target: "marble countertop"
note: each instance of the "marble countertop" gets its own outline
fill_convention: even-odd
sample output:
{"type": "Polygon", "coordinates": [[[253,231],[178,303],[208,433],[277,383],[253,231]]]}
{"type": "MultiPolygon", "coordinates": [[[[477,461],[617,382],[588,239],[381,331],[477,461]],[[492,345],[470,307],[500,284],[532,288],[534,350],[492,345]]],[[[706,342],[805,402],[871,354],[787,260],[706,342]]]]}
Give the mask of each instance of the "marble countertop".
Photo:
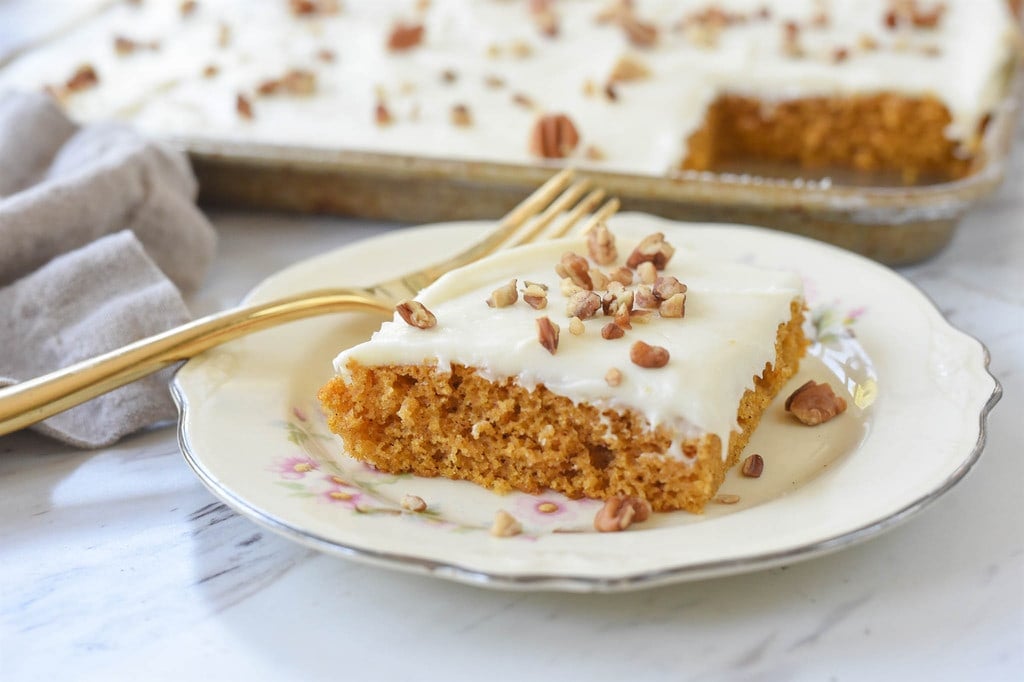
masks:
{"type": "MultiPolygon", "coordinates": [[[[1024,517],[1019,510],[1024,463],[1020,450],[1024,387],[1024,143],[1021,139],[1008,180],[998,194],[964,220],[951,246],[927,263],[900,270],[933,298],[952,322],[983,341],[991,351],[993,372],[1006,391],[989,422],[988,448],[966,479],[925,512],[881,537],[831,555],[772,570],[630,593],[607,595],[498,592],[375,568],[318,554],[265,531],[226,508],[200,484],[181,457],[172,426],[158,427],[105,449],[82,452],[25,432],[0,438],[0,679],[198,679],[211,680],[420,679],[854,680],[859,679],[997,680],[1024,679],[1024,517]]],[[[204,288],[189,302],[197,315],[230,306],[262,278],[297,260],[396,227],[365,221],[218,211],[210,216],[220,232],[220,255],[204,288]]]]}

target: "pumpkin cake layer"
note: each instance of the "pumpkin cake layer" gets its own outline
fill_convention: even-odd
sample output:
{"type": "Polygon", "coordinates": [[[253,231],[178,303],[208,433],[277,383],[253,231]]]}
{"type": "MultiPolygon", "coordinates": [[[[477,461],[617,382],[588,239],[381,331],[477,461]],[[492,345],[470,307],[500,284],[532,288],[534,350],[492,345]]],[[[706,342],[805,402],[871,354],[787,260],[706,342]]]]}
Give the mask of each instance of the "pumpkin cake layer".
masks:
{"type": "MultiPolygon", "coordinates": [[[[619,338],[605,338],[602,330],[616,322],[602,309],[576,325],[569,316],[579,292],[554,270],[565,251],[586,257],[588,246],[579,240],[564,240],[507,251],[444,277],[417,297],[437,318],[435,327],[422,329],[409,325],[398,315],[367,342],[341,353],[335,362],[337,374],[319,392],[332,431],[342,436],[347,453],[384,471],[468,480],[498,491],[552,489],[573,497],[607,498],[620,494],[642,495],[657,510],[700,511],[715,494],[729,468],[735,464],[768,404],[797,369],[806,344],[802,331],[803,307],[800,279],[793,274],[716,261],[698,253],[676,252],[658,276],[686,281],[684,317],[662,317],[641,294],[634,297],[633,321],[619,338]],[[669,359],[663,367],[645,367],[632,362],[631,349],[637,340],[666,349],[669,359]],[[514,277],[520,294],[514,304],[490,308],[485,300],[514,277]],[[562,329],[553,354],[540,341],[536,321],[544,316],[562,329]],[[521,295],[526,282],[547,287],[545,306],[535,310],[521,295]]],[[[630,270],[635,277],[626,290],[640,292],[642,267],[628,268],[623,264],[652,222],[635,217],[617,229],[617,259],[600,265],[588,257],[590,268],[608,272],[630,270]]]]}

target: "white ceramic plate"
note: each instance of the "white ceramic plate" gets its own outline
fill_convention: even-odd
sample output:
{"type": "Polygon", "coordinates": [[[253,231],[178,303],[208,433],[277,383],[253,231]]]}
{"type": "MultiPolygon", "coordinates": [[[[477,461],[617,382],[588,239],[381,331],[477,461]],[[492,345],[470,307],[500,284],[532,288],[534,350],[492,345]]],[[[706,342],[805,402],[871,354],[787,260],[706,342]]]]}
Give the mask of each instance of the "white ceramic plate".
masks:
{"type": "MultiPolygon", "coordinates": [[[[795,270],[804,276],[816,341],[800,372],[766,414],[747,449],[765,457],[765,473],[757,480],[731,473],[720,492],[741,498],[736,504],[711,503],[704,515],[660,514],[622,534],[597,534],[590,526],[599,502],[569,500],[557,494],[500,496],[469,483],[382,474],[345,456],[341,441],[326,429],[314,396],[332,373],[331,360],[342,347],[366,339],[382,321],[370,315],[337,315],[298,322],[233,342],[187,363],[178,373],[173,389],[181,411],[180,444],[189,464],[215,495],[256,522],[313,548],[364,561],[491,587],[599,591],[635,588],[757,569],[811,557],[872,537],[923,508],[957,483],[977,459],[984,443],[984,419],[1001,390],[987,370],[987,352],[979,342],[950,326],[921,291],[886,268],[836,248],[802,238],[756,228],[675,224],[638,213],[614,216],[610,225],[617,233],[663,231],[677,248],[703,250],[714,257],[795,270]],[[825,425],[809,429],[788,418],[780,405],[790,390],[811,377],[846,389],[850,410],[825,425]],[[487,531],[497,509],[507,509],[525,525],[523,536],[492,538],[487,531]],[[430,504],[426,513],[407,513],[398,503],[405,494],[417,494],[430,504]]],[[[256,301],[327,286],[368,284],[446,257],[486,229],[486,223],[460,223],[415,228],[387,234],[295,265],[261,283],[248,298],[256,301]]]]}

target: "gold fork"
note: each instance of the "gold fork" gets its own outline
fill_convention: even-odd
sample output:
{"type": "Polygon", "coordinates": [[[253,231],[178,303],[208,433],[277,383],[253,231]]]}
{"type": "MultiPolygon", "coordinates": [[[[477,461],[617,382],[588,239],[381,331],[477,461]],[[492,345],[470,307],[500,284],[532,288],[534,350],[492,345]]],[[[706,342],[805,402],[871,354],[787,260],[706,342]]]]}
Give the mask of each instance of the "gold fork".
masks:
{"type": "Polygon", "coordinates": [[[515,246],[536,240],[542,234],[547,238],[561,237],[589,213],[590,217],[581,230],[581,234],[619,210],[619,201],[613,197],[595,210],[606,194],[602,189],[591,189],[586,178],[573,182],[573,169],[565,169],[557,174],[507,214],[491,232],[468,248],[445,261],[399,277],[364,288],[320,290],[216,313],[34,379],[0,389],[0,436],[18,430],[66,410],[88,400],[235,338],[294,320],[335,312],[363,310],[391,314],[398,302],[412,297],[447,272],[480,259],[506,246],[515,246]]]}

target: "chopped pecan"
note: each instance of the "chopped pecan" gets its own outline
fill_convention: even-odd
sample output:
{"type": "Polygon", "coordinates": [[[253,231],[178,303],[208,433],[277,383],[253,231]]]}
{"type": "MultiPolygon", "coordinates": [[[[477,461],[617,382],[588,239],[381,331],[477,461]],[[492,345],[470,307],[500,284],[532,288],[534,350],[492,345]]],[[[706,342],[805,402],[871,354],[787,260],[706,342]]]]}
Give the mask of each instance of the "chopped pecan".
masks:
{"type": "Polygon", "coordinates": [[[489,74],[484,77],[484,83],[486,87],[494,89],[498,89],[505,86],[505,80],[501,77],[493,74],[489,74]]]}
{"type": "Polygon", "coordinates": [[[528,109],[532,109],[536,107],[532,99],[526,95],[522,93],[516,93],[512,95],[512,99],[513,103],[528,109]]]}
{"type": "Polygon", "coordinates": [[[531,132],[529,147],[531,153],[537,156],[545,158],[564,158],[573,152],[579,143],[579,133],[570,118],[564,114],[546,114],[538,119],[531,132]]]}
{"type": "Polygon", "coordinates": [[[547,316],[536,319],[538,334],[538,341],[547,351],[553,355],[555,354],[558,346],[559,340],[560,327],[551,321],[547,316]]]}
{"type": "Polygon", "coordinates": [[[596,145],[590,144],[584,150],[584,155],[586,159],[593,161],[601,161],[605,160],[606,156],[603,150],[596,145]]]}
{"type": "Polygon", "coordinates": [[[634,56],[624,55],[617,61],[609,75],[609,82],[623,82],[639,80],[646,78],[650,76],[650,70],[644,63],[634,56]]]}
{"type": "Polygon", "coordinates": [[[420,497],[415,495],[407,494],[402,497],[400,504],[402,508],[417,513],[425,511],[427,508],[427,503],[420,497]]]}
{"type": "Polygon", "coordinates": [[[590,257],[597,263],[601,265],[608,265],[614,262],[618,258],[618,253],[615,244],[615,238],[605,223],[602,221],[589,231],[587,238],[588,249],[590,257]]]}
{"type": "Polygon", "coordinates": [[[800,41],[800,26],[794,21],[786,21],[783,25],[782,51],[784,55],[795,58],[802,57],[805,53],[800,41]]]}
{"type": "Polygon", "coordinates": [[[634,523],[639,523],[647,520],[650,516],[652,510],[650,505],[645,499],[634,496],[618,495],[607,500],[604,506],[597,513],[594,520],[594,528],[600,532],[616,532],[625,530],[634,523]]]}
{"type": "Polygon", "coordinates": [[[665,366],[668,362],[670,358],[668,350],[659,346],[653,346],[641,341],[636,341],[632,346],[630,350],[630,358],[633,363],[644,368],[660,368],[665,366]]]}
{"type": "Polygon", "coordinates": [[[585,331],[585,326],[580,318],[575,316],[570,319],[568,327],[571,334],[575,336],[581,336],[585,331]]]}
{"type": "Polygon", "coordinates": [[[90,88],[99,84],[99,77],[94,67],[90,64],[83,64],[77,68],[70,78],[65,83],[65,89],[69,92],[74,92],[90,88]]]}
{"type": "Polygon", "coordinates": [[[451,110],[451,120],[452,124],[458,127],[467,127],[472,125],[473,121],[471,113],[467,105],[463,104],[455,104],[451,110]]]}
{"type": "Polygon", "coordinates": [[[599,24],[618,23],[626,17],[632,14],[634,10],[633,5],[633,0],[612,0],[594,16],[595,22],[599,24]]]}
{"type": "Polygon", "coordinates": [[[645,324],[650,321],[653,315],[651,310],[634,309],[630,311],[630,322],[633,323],[645,324]]]}
{"type": "Polygon", "coordinates": [[[576,285],[589,290],[594,288],[589,274],[589,264],[586,259],[572,252],[566,252],[562,257],[560,263],[566,274],[576,285]]]}
{"type": "Polygon", "coordinates": [[[518,59],[524,59],[530,57],[533,53],[533,48],[528,42],[521,40],[517,40],[509,43],[509,50],[513,56],[518,59]]]}
{"type": "Polygon", "coordinates": [[[336,54],[334,51],[327,48],[321,48],[316,51],[314,55],[317,60],[327,63],[333,63],[336,59],[336,54]]]}
{"type": "Polygon", "coordinates": [[[676,250],[665,239],[663,233],[658,232],[644,237],[631,254],[627,260],[626,265],[631,268],[636,268],[641,262],[652,262],[657,270],[663,270],[676,250]]]}
{"type": "Polygon", "coordinates": [[[731,494],[719,494],[712,498],[712,502],[728,505],[732,505],[738,503],[741,499],[739,495],[731,494]]]}
{"type": "Polygon", "coordinates": [[[606,289],[609,282],[609,277],[602,271],[596,268],[591,268],[588,272],[591,279],[593,289],[597,291],[606,289]]]}
{"type": "Polygon", "coordinates": [[[512,305],[518,300],[517,279],[511,279],[508,283],[494,290],[491,294],[490,298],[486,301],[488,306],[494,308],[502,308],[512,305]]]}
{"type": "Polygon", "coordinates": [[[592,291],[586,290],[579,290],[570,295],[567,300],[566,307],[566,314],[570,317],[577,317],[582,320],[589,319],[595,316],[602,307],[602,301],[600,296],[592,291]]]}
{"type": "Polygon", "coordinates": [[[340,8],[339,0],[289,0],[290,9],[292,14],[296,16],[306,16],[304,17],[323,15],[336,14],[340,8]]]}
{"type": "Polygon", "coordinates": [[[683,318],[685,314],[686,293],[675,293],[667,299],[661,302],[658,309],[661,317],[668,318],[683,318]]]}
{"type": "Polygon", "coordinates": [[[145,50],[154,51],[159,49],[159,43],[155,41],[144,42],[131,39],[124,36],[119,35],[114,37],[114,48],[118,55],[126,56],[140,50],[145,50]]]}
{"type": "Polygon", "coordinates": [[[449,84],[455,83],[458,79],[458,73],[453,69],[449,69],[444,70],[441,75],[441,79],[444,83],[449,84]]]}
{"type": "Polygon", "coordinates": [[[374,116],[376,125],[381,126],[386,126],[392,124],[394,120],[389,108],[383,100],[378,99],[375,108],[374,116]]]}
{"type": "Polygon", "coordinates": [[[861,34],[858,39],[858,47],[865,51],[876,51],[879,47],[879,43],[877,39],[868,34],[861,34]]]}
{"type": "Polygon", "coordinates": [[[650,285],[654,284],[657,278],[657,269],[651,261],[643,261],[637,267],[637,273],[642,283],[650,285]]]}
{"type": "Polygon", "coordinates": [[[523,292],[523,300],[534,309],[544,309],[547,305],[547,290],[539,285],[527,282],[523,292]]]}
{"type": "Polygon", "coordinates": [[[846,401],[841,397],[836,395],[829,383],[820,383],[810,380],[801,386],[789,396],[785,403],[785,410],[791,412],[798,420],[807,425],[813,426],[826,422],[845,411],[847,407],[846,401]]]}
{"type": "Polygon", "coordinates": [[[559,31],[559,17],[552,7],[553,3],[549,0],[530,0],[530,11],[533,22],[542,34],[549,37],[554,37],[558,35],[559,31]]]}
{"type": "Polygon", "coordinates": [[[637,307],[645,309],[655,309],[659,307],[660,301],[653,294],[650,286],[642,284],[636,287],[634,298],[634,303],[637,307]]]}
{"type": "Polygon", "coordinates": [[[241,93],[236,95],[236,110],[240,117],[247,120],[253,119],[254,114],[251,102],[247,96],[241,93]]]}
{"type": "Polygon", "coordinates": [[[219,67],[214,64],[208,64],[203,68],[202,73],[203,78],[212,78],[219,74],[219,67]]]}
{"type": "Polygon", "coordinates": [[[639,20],[635,15],[631,15],[621,20],[620,24],[624,31],[628,40],[634,45],[638,47],[652,47],[657,41],[659,32],[657,26],[651,23],[639,20]]]}
{"type": "Polygon", "coordinates": [[[507,512],[503,510],[499,510],[495,515],[494,521],[490,530],[490,534],[495,537],[509,537],[517,535],[522,532],[522,528],[521,524],[517,519],[507,512]]]}
{"type": "Polygon", "coordinates": [[[426,329],[434,327],[437,321],[433,313],[421,303],[415,300],[408,299],[402,301],[396,306],[396,310],[405,322],[411,326],[421,329],[426,329]]]}
{"type": "Polygon", "coordinates": [[[677,294],[685,294],[687,291],[687,286],[679,281],[675,276],[658,276],[652,287],[652,294],[660,301],[665,301],[677,294]]]}
{"type": "Polygon", "coordinates": [[[196,10],[199,4],[194,0],[183,0],[179,5],[179,13],[184,17],[192,15],[196,10]]]}
{"type": "Polygon", "coordinates": [[[227,47],[230,45],[232,38],[232,30],[230,25],[222,22],[218,26],[217,45],[222,48],[227,47]]]}
{"type": "MultiPolygon", "coordinates": [[[[562,294],[568,298],[581,291],[587,291],[573,282],[571,278],[566,276],[560,280],[560,290],[562,294]]],[[[556,265],[556,271],[560,269],[563,271],[565,270],[560,265],[556,265]]]]}
{"type": "Polygon", "coordinates": [[[618,339],[623,337],[625,333],[623,328],[614,322],[610,322],[603,326],[601,330],[601,335],[603,339],[610,340],[618,339]]]}
{"type": "Polygon", "coordinates": [[[279,78],[265,81],[257,87],[257,92],[262,95],[288,94],[293,95],[309,95],[314,93],[316,89],[316,76],[313,72],[302,69],[292,69],[279,78]]]}
{"type": "MultiPolygon", "coordinates": [[[[618,323],[623,315],[627,316],[634,306],[635,295],[633,291],[622,286],[617,282],[609,283],[608,291],[602,298],[602,307],[605,314],[615,317],[618,323]]],[[[629,323],[621,325],[629,329],[629,323]]]]}
{"type": "Polygon", "coordinates": [[[392,27],[387,43],[387,48],[391,51],[396,52],[409,50],[419,45],[423,40],[425,27],[421,24],[407,24],[399,22],[392,27]]]}
{"type": "Polygon", "coordinates": [[[764,461],[761,455],[754,453],[747,457],[742,463],[741,472],[745,477],[757,478],[762,475],[764,467],[764,461]]]}
{"type": "Polygon", "coordinates": [[[633,271],[624,266],[620,266],[609,273],[609,279],[620,283],[625,286],[631,285],[633,281],[633,271]]]}
{"type": "Polygon", "coordinates": [[[622,372],[616,368],[611,368],[606,372],[605,379],[606,383],[611,387],[616,387],[621,384],[623,377],[622,372]]]}

